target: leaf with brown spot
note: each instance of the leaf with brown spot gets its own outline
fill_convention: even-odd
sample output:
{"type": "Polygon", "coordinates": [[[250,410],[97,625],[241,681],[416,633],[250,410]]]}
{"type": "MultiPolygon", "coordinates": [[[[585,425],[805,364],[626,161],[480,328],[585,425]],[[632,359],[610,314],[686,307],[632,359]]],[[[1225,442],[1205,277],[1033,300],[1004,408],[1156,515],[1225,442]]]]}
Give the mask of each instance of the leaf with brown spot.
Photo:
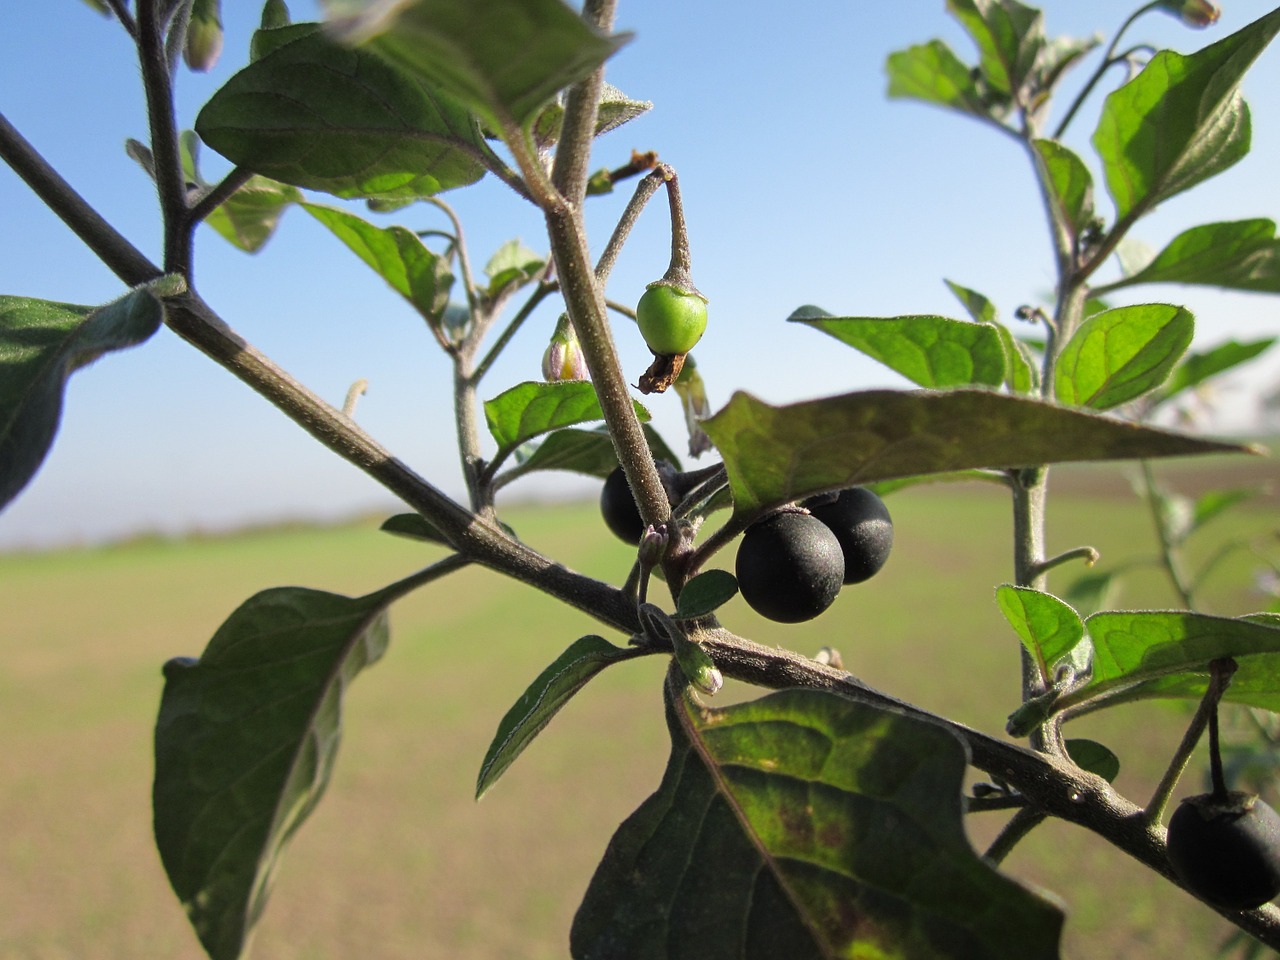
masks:
{"type": "Polygon", "coordinates": [[[962,824],[961,798],[967,755],[964,745],[941,727],[818,691],[791,689],[723,709],[706,709],[669,689],[666,703],[672,750],[662,785],[617,831],[577,913],[571,933],[572,955],[579,960],[625,956],[726,960],[748,958],[961,958],[1035,960],[1057,957],[1062,911],[991,867],[969,845],[962,824]]]}

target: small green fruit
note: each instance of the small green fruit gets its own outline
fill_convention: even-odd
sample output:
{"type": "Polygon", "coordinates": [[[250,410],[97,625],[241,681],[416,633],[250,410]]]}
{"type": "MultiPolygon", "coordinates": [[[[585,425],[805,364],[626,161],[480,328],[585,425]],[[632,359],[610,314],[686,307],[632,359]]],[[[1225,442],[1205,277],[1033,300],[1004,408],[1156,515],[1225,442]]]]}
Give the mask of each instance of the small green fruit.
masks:
{"type": "Polygon", "coordinates": [[[703,335],[707,322],[706,299],[695,293],[686,292],[660,282],[649,286],[639,300],[636,310],[638,326],[650,350],[659,357],[687,354],[703,335]]]}

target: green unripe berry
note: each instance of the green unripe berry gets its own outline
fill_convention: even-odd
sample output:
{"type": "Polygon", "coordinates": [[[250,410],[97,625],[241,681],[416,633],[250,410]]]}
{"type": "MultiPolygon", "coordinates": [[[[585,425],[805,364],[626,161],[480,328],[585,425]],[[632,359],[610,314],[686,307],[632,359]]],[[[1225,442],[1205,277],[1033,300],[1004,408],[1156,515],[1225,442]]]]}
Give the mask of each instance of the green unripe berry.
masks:
{"type": "Polygon", "coordinates": [[[659,282],[647,288],[636,306],[637,323],[649,349],[657,356],[682,355],[688,353],[702,336],[707,324],[707,311],[706,300],[698,294],[683,291],[664,283],[659,282]]]}

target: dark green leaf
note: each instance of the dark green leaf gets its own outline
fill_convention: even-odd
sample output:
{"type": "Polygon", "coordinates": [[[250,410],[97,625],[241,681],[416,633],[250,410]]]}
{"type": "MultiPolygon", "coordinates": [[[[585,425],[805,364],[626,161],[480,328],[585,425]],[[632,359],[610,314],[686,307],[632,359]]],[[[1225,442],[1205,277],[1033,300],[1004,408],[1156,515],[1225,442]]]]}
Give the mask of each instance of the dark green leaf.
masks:
{"type": "Polygon", "coordinates": [[[417,198],[473,183],[483,176],[489,150],[472,116],[450,96],[426,89],[367,50],[349,50],[313,27],[308,31],[300,26],[285,28],[293,37],[233,76],[200,111],[195,127],[206,144],[236,163],[274,180],[346,197],[417,198]]]}
{"type": "Polygon", "coordinates": [[[740,392],[703,425],[725,460],[738,517],[753,517],[758,511],[816,493],[883,480],[984,467],[1002,469],[1058,462],[1150,458],[1220,452],[1250,452],[1250,448],[1171,433],[1038,401],[984,391],[906,392],[879,389],[777,407],[740,392]]]}
{"type": "Polygon", "coordinates": [[[1047,175],[1047,182],[1050,189],[1049,200],[1053,205],[1061,222],[1067,225],[1073,237],[1079,237],[1094,216],[1093,183],[1091,174],[1079,156],[1062,144],[1054,140],[1040,139],[1033,142],[1038,157],[1047,175]]]}
{"type": "Polygon", "coordinates": [[[1113,782],[1120,771],[1120,761],[1117,755],[1101,743],[1086,739],[1067,739],[1064,744],[1072,761],[1085,770],[1101,777],[1109,782],[1113,782]]]}
{"type": "Polygon", "coordinates": [[[1195,284],[1270,293],[1280,292],[1280,240],[1276,236],[1276,222],[1266,219],[1213,223],[1192,228],[1178,235],[1142,269],[1109,286],[1114,289],[1139,283],[1172,283],[1195,284]]]}
{"type": "Polygon", "coordinates": [[[341,209],[303,202],[302,207],[332,232],[414,307],[430,323],[437,322],[448,303],[449,293],[454,279],[447,260],[429,251],[415,233],[401,226],[381,228],[341,209]]]}
{"type": "Polygon", "coordinates": [[[519,287],[533,279],[547,265],[545,257],[527,248],[518,239],[509,241],[501,246],[494,254],[486,265],[485,272],[490,281],[487,293],[491,298],[509,286],[519,287]]]}
{"type": "Polygon", "coordinates": [[[1206,688],[1209,662],[1220,657],[1235,657],[1239,667],[1225,695],[1228,700],[1273,711],[1280,710],[1280,648],[1280,629],[1242,619],[1233,619],[1179,611],[1106,611],[1094,614],[1084,622],[1094,649],[1093,672],[1090,682],[1059,701],[1059,709],[1088,703],[1091,708],[1109,703],[1156,697],[1200,698],[1206,688]]]}
{"type": "Polygon", "coordinates": [[[1056,958],[1062,918],[1060,910],[997,871],[970,848],[960,813],[967,752],[949,733],[935,725],[817,691],[792,689],[721,710],[705,709],[669,693],[667,716],[673,748],[660,789],[618,828],[571,927],[571,955],[578,960],[649,956],[669,960],[739,960],[746,957],[799,959],[835,957],[926,960],[961,956],[1029,960],[1056,958]]]}
{"type": "Polygon", "coordinates": [[[109,352],[138,345],[154,335],[163,320],[162,304],[147,290],[139,287],[120,299],[99,308],[0,295],[0,508],[8,504],[32,478],[48,453],[59,425],[66,382],[72,373],[109,352]]]}
{"type": "Polygon", "coordinates": [[[1163,304],[1144,304],[1115,308],[1093,316],[1081,324],[1064,347],[1055,367],[1055,395],[1061,403],[1106,410],[1137,398],[1159,386],[1167,377],[1191,342],[1194,331],[1194,318],[1185,308],[1163,304]]]}
{"type": "MultiPolygon", "coordinates": [[[[260,29],[254,32],[250,42],[250,61],[256,61],[287,44],[308,35],[316,33],[320,25],[313,22],[293,23],[285,22],[272,25],[264,24],[260,29]]],[[[264,20],[267,13],[264,7],[264,20]]]]}
{"type": "MultiPolygon", "coordinates": [[[[491,433],[503,453],[511,451],[526,441],[544,433],[585,422],[604,419],[593,383],[586,381],[568,381],[550,382],[528,381],[517,385],[484,404],[486,419],[491,433]]],[[[649,418],[648,412],[639,404],[633,401],[638,417],[646,422],[649,418]]]]}
{"type": "Polygon", "coordinates": [[[682,589],[678,598],[676,614],[679,619],[692,619],[709,614],[731,599],[738,591],[737,581],[734,575],[724,570],[712,569],[703,572],[689,580],[682,589]]]}
{"type": "Polygon", "coordinates": [[[433,524],[420,514],[414,513],[394,515],[383,522],[379,529],[384,532],[410,539],[441,544],[450,545],[448,541],[433,524]]]}
{"type": "Polygon", "coordinates": [[[984,295],[950,280],[945,280],[946,285],[960,301],[973,320],[980,324],[993,324],[997,322],[998,316],[995,305],[984,295]]]}
{"type": "Polygon", "coordinates": [[[1225,371],[1254,358],[1266,350],[1275,342],[1275,337],[1244,343],[1228,341],[1207,351],[1187,354],[1182,363],[1175,368],[1157,395],[1161,403],[1225,371]]]}
{"type": "Polygon", "coordinates": [[[1106,181],[1117,208],[1117,219],[1135,219],[1153,206],[1230,167],[1248,152],[1250,135],[1249,112],[1237,89],[1248,68],[1280,29],[1280,10],[1276,10],[1241,30],[1187,57],[1170,50],[1158,52],[1135,78],[1108,96],[1092,143],[1103,161],[1106,181]]]}
{"type": "Polygon", "coordinates": [[[999,335],[993,325],[967,322],[927,315],[874,318],[853,317],[819,318],[796,317],[794,313],[790,320],[805,323],[872,357],[921,386],[935,388],[976,385],[999,386],[1005,381],[1006,359],[999,335]]]}
{"type": "Polygon", "coordinates": [[[1053,683],[1053,667],[1080,643],[1084,635],[1084,626],[1078,614],[1066,603],[1053,595],[1029,588],[1006,584],[997,588],[997,600],[999,608],[1019,636],[1028,652],[1036,659],[1042,678],[1048,683],[1053,683]]]}
{"type": "Polygon", "coordinates": [[[430,85],[459,98],[496,133],[511,125],[525,128],[557,92],[586,77],[629,39],[629,35],[601,36],[560,0],[420,0],[400,5],[394,17],[388,17],[384,4],[362,2],[362,11],[333,20],[334,31],[351,43],[370,42],[370,47],[430,85]]]}
{"type": "Polygon", "coordinates": [[[886,67],[889,78],[888,97],[913,98],[987,119],[990,114],[974,81],[971,68],[961,61],[943,41],[933,40],[926,44],[912,46],[906,50],[893,53],[888,57],[886,67]]]}
{"type": "Polygon", "coordinates": [[[198,661],[178,660],[167,664],[155,739],[154,823],[157,845],[168,876],[211,960],[233,960],[242,954],[249,933],[263,911],[279,856],[286,842],[316,806],[329,780],[340,739],[342,694],[358,673],[383,655],[388,641],[384,594],[353,598],[303,588],[276,588],[252,596],[219,628],[198,661]]]}
{"type": "Polygon", "coordinates": [[[597,674],[610,665],[639,655],[639,650],[620,648],[593,634],[577,640],[537,677],[502,719],[481,766],[477,781],[476,798],[482,797],[551,720],[557,712],[597,674]]]}
{"type": "Polygon", "coordinates": [[[961,24],[977,44],[980,54],[980,65],[983,77],[992,88],[1006,97],[1013,97],[1019,93],[1036,62],[1045,41],[1040,11],[1023,5],[1015,0],[948,0],[947,9],[961,24]]]}

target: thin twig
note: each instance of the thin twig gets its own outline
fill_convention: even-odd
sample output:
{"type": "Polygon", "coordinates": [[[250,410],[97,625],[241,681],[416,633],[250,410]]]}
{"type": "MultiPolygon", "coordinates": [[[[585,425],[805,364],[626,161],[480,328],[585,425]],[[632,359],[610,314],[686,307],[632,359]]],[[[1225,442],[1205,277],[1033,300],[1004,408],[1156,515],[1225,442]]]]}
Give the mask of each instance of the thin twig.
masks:
{"type": "Polygon", "coordinates": [[[163,26],[156,18],[156,3],[142,2],[138,11],[138,50],[150,130],[150,148],[154,157],[156,182],[164,227],[164,270],[189,277],[191,270],[191,238],[194,224],[189,222],[184,173],[182,169],[176,120],[174,115],[172,77],[164,40],[163,26]]]}
{"type": "Polygon", "coordinates": [[[253,172],[245,167],[237,166],[232,170],[217,184],[200,198],[187,212],[187,223],[193,227],[208,217],[211,213],[225,202],[252,178],[253,172]]]}

